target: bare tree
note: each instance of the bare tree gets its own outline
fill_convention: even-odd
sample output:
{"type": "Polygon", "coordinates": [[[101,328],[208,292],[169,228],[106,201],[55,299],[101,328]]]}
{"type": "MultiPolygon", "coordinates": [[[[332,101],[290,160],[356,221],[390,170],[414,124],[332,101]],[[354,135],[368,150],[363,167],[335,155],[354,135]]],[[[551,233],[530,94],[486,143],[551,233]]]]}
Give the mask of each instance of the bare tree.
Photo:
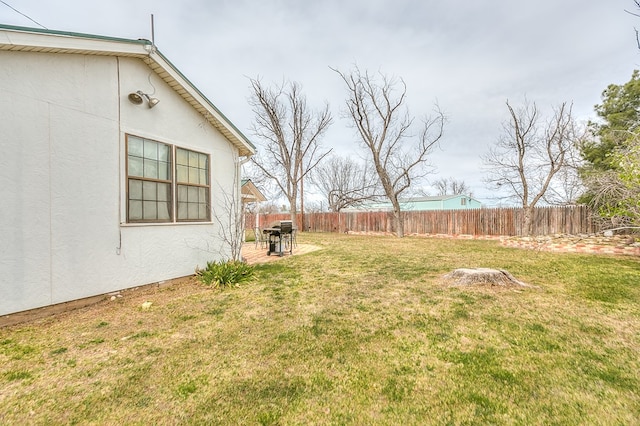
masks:
{"type": "MultiPolygon", "coordinates": [[[[567,154],[566,166],[559,171],[555,179],[553,179],[546,193],[543,195],[542,200],[549,205],[575,205],[582,194],[584,194],[586,187],[579,173],[580,166],[583,162],[579,157],[578,149],[571,149],[567,154]]],[[[575,137],[580,138],[580,136],[575,137]]]]}
{"type": "MultiPolygon", "coordinates": [[[[640,49],[640,36],[637,28],[635,28],[636,41],[638,49],[640,49]]],[[[632,12],[625,9],[626,12],[637,17],[640,17],[640,14],[636,12],[632,12]]],[[[640,0],[634,0],[637,9],[640,10],[640,0]]]]}
{"type": "Polygon", "coordinates": [[[302,94],[300,85],[294,82],[271,88],[264,87],[259,79],[251,79],[252,93],[250,101],[255,117],[253,128],[254,133],[262,142],[262,151],[252,158],[254,164],[264,176],[274,182],[286,197],[290,205],[291,220],[296,224],[298,195],[300,196],[301,208],[304,209],[304,201],[303,180],[329,152],[321,149],[320,140],[332,121],[328,105],[318,111],[311,111],[307,104],[306,97],[302,94]]]}
{"type": "Polygon", "coordinates": [[[234,189],[230,192],[221,191],[221,196],[220,205],[214,209],[213,217],[218,226],[218,236],[221,242],[221,247],[217,252],[223,254],[227,252],[230,258],[226,260],[240,261],[242,246],[245,238],[244,227],[244,210],[241,201],[238,186],[234,184],[234,189]]]}
{"type": "Polygon", "coordinates": [[[553,117],[545,123],[541,123],[542,119],[536,104],[525,103],[523,107],[515,110],[507,100],[506,104],[509,112],[509,120],[503,123],[503,134],[496,144],[482,159],[489,169],[486,181],[499,188],[505,188],[512,198],[517,199],[524,210],[524,232],[528,235],[532,235],[532,214],[535,207],[548,192],[557,177],[561,176],[560,172],[569,167],[569,161],[573,156],[573,151],[576,147],[576,131],[571,104],[563,103],[555,109],[553,117]]]}
{"type": "Polygon", "coordinates": [[[457,180],[452,177],[447,178],[441,178],[433,182],[432,185],[437,191],[437,195],[441,196],[448,195],[472,195],[470,189],[467,185],[463,180],[457,180]]]}
{"type": "Polygon", "coordinates": [[[406,85],[403,81],[380,74],[380,83],[366,72],[362,72],[356,67],[352,72],[344,73],[334,69],[347,85],[348,91],[347,108],[349,116],[358,132],[361,141],[370,155],[370,159],[376,171],[385,194],[392,204],[397,236],[404,237],[404,223],[399,201],[401,194],[412,186],[413,182],[425,176],[429,171],[426,165],[429,153],[442,137],[445,120],[444,114],[436,107],[435,116],[424,118],[422,129],[417,135],[412,134],[414,118],[410,116],[406,106],[406,85]]]}
{"type": "Polygon", "coordinates": [[[241,176],[242,164],[247,161],[236,158],[236,166],[230,186],[218,185],[219,190],[219,194],[212,205],[213,214],[212,219],[217,225],[215,228],[219,243],[218,247],[209,247],[210,250],[217,253],[225,260],[238,261],[242,260],[242,246],[245,239],[245,234],[244,221],[245,213],[241,195],[241,176]]]}
{"type": "Polygon", "coordinates": [[[609,170],[603,172],[591,175],[586,178],[587,185],[595,188],[590,204],[599,214],[597,219],[604,228],[616,228],[636,226],[640,226],[640,206],[637,201],[640,200],[640,187],[631,187],[625,184],[620,178],[620,175],[615,171],[609,170]],[[636,200],[636,203],[624,203],[624,200],[636,200]]]}
{"type": "Polygon", "coordinates": [[[376,173],[367,163],[361,164],[350,157],[341,157],[333,155],[318,165],[313,174],[313,180],[316,186],[326,195],[330,211],[338,212],[344,208],[356,205],[364,201],[374,199],[380,195],[378,180],[376,173]]]}

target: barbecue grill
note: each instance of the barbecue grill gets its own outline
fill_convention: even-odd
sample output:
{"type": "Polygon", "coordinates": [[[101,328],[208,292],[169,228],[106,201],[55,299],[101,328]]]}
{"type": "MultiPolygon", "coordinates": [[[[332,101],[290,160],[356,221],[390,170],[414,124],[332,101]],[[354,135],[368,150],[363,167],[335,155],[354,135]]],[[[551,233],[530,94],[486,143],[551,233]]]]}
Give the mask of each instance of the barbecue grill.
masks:
{"type": "Polygon", "coordinates": [[[292,238],[293,226],[291,220],[283,220],[272,223],[269,228],[265,228],[263,232],[268,235],[268,249],[267,254],[268,256],[274,253],[283,256],[287,245],[289,253],[292,254],[292,247],[293,249],[292,238]]]}

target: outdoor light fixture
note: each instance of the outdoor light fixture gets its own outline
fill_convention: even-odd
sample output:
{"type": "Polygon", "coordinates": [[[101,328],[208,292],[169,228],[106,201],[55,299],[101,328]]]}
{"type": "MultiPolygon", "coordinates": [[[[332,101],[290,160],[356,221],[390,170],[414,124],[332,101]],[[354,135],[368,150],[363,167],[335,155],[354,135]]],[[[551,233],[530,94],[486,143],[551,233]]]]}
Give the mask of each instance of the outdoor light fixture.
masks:
{"type": "Polygon", "coordinates": [[[128,95],[128,98],[130,102],[136,105],[142,104],[144,100],[146,100],[149,108],[152,108],[160,102],[157,98],[150,97],[150,95],[146,94],[139,90],[137,92],[133,92],[128,95]]]}
{"type": "Polygon", "coordinates": [[[146,95],[144,95],[148,97],[148,104],[149,108],[152,108],[159,103],[159,100],[156,98],[149,97],[146,95]]]}

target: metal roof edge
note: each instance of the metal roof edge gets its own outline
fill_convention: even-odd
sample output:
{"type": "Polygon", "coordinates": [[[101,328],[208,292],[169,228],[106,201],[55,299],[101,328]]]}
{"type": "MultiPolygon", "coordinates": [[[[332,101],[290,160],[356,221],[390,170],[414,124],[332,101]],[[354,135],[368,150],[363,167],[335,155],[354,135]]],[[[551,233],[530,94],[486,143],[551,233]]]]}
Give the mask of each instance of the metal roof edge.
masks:
{"type": "Polygon", "coordinates": [[[115,37],[105,36],[83,33],[65,31],[45,29],[26,27],[9,25],[0,23],[0,30],[18,31],[21,32],[38,33],[48,35],[54,35],[98,40],[119,42],[126,43],[131,43],[145,45],[150,45],[153,43],[146,39],[130,39],[115,37]]]}
{"type": "Polygon", "coordinates": [[[472,196],[465,194],[452,194],[450,195],[427,196],[421,197],[417,197],[403,198],[398,200],[401,202],[416,202],[437,201],[444,201],[448,200],[462,197],[475,200],[475,201],[481,202],[472,196]]]}

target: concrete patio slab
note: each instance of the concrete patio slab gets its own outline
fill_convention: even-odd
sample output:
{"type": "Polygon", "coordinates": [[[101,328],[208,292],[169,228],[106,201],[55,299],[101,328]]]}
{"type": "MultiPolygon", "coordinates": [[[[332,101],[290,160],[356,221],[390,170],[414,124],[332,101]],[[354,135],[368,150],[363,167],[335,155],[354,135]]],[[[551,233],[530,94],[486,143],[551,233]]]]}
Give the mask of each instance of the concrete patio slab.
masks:
{"type": "Polygon", "coordinates": [[[293,254],[285,253],[282,257],[276,254],[267,255],[267,248],[260,248],[260,245],[256,246],[255,242],[247,242],[243,244],[242,251],[242,256],[248,264],[257,264],[275,261],[290,257],[304,254],[321,249],[320,247],[309,244],[297,244],[297,246],[293,248],[293,254]]]}

